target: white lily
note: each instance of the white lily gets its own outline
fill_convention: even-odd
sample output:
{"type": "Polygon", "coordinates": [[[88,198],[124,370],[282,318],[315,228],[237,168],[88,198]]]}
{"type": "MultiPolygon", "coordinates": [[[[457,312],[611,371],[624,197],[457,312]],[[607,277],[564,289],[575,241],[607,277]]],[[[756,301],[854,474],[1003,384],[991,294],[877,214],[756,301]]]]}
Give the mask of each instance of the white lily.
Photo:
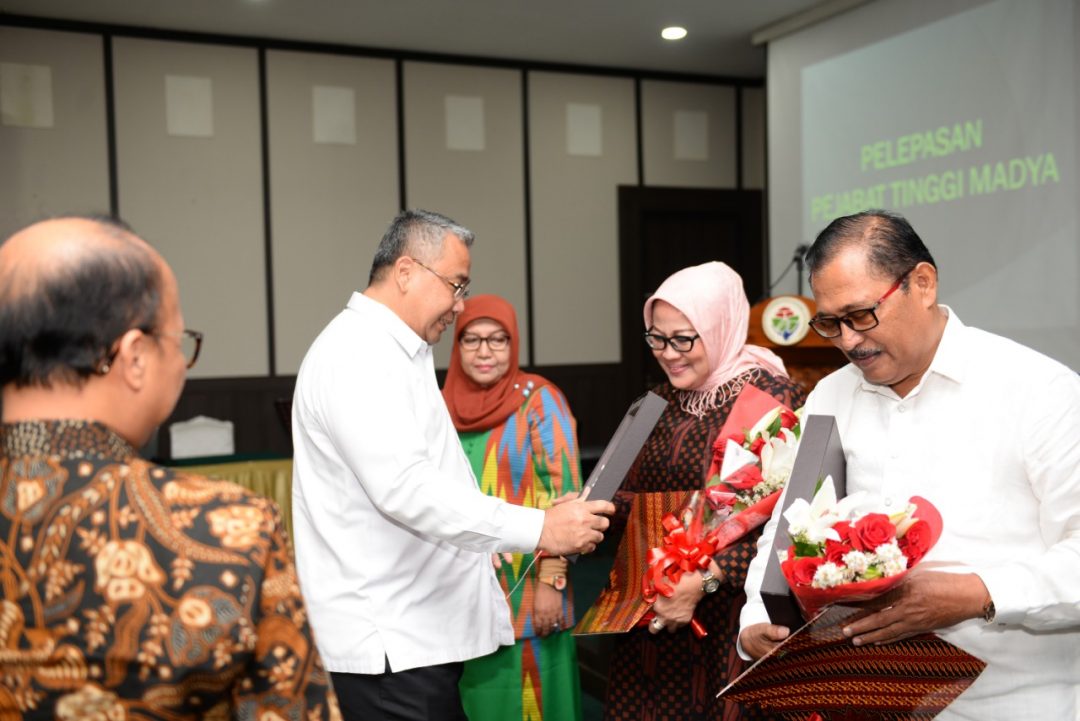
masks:
{"type": "Polygon", "coordinates": [[[789,533],[792,538],[799,537],[810,543],[822,543],[827,539],[839,541],[839,534],[831,527],[842,518],[836,512],[837,503],[834,483],[831,476],[827,476],[810,503],[801,498],[795,499],[783,515],[789,524],[789,533]]]}
{"type": "Polygon", "coordinates": [[[746,434],[747,439],[752,439],[763,432],[781,413],[781,407],[777,406],[772,410],[767,413],[760,419],[755,424],[746,434]]]}
{"type": "Polygon", "coordinates": [[[792,472],[798,448],[798,442],[793,433],[788,429],[781,429],[781,434],[771,440],[761,449],[762,477],[767,481],[779,484],[786,483],[792,472]]]}
{"type": "Polygon", "coordinates": [[[831,475],[825,478],[811,502],[807,503],[804,499],[796,499],[783,514],[789,525],[789,533],[792,538],[799,537],[810,543],[822,543],[826,540],[840,541],[839,533],[831,527],[841,521],[853,521],[870,512],[880,512],[881,502],[879,498],[863,491],[857,492],[837,501],[834,482],[831,475]]]}

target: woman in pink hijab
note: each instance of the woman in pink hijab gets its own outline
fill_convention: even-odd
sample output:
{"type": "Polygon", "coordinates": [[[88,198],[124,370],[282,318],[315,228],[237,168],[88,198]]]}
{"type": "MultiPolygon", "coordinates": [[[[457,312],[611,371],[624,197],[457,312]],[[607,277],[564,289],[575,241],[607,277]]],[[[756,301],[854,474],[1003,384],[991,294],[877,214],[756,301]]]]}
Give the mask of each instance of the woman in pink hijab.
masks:
{"type": "MultiPolygon", "coordinates": [[[[669,381],[652,390],[668,400],[667,408],[631,470],[617,500],[621,513],[627,512],[634,493],[686,491],[702,488],[712,456],[712,446],[740,391],[749,384],[769,393],[789,408],[799,408],[805,401],[805,391],[787,376],[782,361],[769,350],[746,344],[750,308],[740,276],[724,263],[711,262],[681,270],[669,277],[644,304],[645,340],[669,381]]],[[[759,528],[717,556],[707,573],[685,574],[671,599],[660,597],[652,607],[658,617],[654,624],[619,636],[612,656],[604,718],[609,720],[655,718],[702,720],[762,719],[762,713],[714,698],[741,664],[735,649],[739,613],[745,600],[742,590],[748,564],[755,554],[759,528]],[[686,626],[695,613],[709,633],[700,640],[686,626]]],[[[627,549],[620,547],[617,563],[627,549]]]]}

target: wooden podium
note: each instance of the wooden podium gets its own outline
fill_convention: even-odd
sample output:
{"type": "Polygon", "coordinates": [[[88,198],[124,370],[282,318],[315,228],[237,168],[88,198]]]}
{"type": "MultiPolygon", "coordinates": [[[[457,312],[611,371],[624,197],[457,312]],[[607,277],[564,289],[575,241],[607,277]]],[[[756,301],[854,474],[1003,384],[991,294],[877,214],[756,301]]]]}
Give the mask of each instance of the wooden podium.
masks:
{"type": "Polygon", "coordinates": [[[844,355],[827,340],[817,335],[807,324],[816,311],[816,305],[813,299],[803,296],[785,295],[768,298],[752,306],[749,320],[748,343],[765,347],[777,354],[784,362],[790,377],[809,391],[813,388],[820,379],[847,363],[844,355]]]}

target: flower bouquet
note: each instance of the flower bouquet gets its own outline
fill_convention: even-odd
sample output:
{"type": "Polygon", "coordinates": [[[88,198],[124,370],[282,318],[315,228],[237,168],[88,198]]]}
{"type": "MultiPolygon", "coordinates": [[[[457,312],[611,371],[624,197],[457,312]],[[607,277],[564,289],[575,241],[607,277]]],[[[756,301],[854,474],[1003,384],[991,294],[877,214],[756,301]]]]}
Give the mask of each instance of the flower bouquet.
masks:
{"type": "Polygon", "coordinates": [[[831,477],[826,477],[809,503],[804,499],[796,499],[784,513],[792,543],[786,552],[781,551],[781,569],[806,617],[813,618],[825,606],[840,602],[849,603],[872,599],[896,587],[937,541],[942,532],[942,519],[936,508],[926,499],[914,496],[901,511],[890,512],[878,498],[864,492],[853,493],[838,502],[831,477]]]}
{"type": "MultiPolygon", "coordinates": [[[[713,447],[713,457],[704,488],[687,493],[677,512],[666,514],[661,521],[664,533],[661,544],[647,552],[647,567],[642,577],[642,596],[649,605],[660,595],[671,596],[683,574],[707,569],[714,555],[768,520],[784,485],[791,474],[800,434],[799,414],[784,407],[768,394],[749,385],[740,394],[713,447]]],[[[707,633],[697,619],[692,619],[690,627],[699,638],[707,633]]],[[[639,625],[647,624],[654,616],[650,611],[640,620],[639,625]]]]}

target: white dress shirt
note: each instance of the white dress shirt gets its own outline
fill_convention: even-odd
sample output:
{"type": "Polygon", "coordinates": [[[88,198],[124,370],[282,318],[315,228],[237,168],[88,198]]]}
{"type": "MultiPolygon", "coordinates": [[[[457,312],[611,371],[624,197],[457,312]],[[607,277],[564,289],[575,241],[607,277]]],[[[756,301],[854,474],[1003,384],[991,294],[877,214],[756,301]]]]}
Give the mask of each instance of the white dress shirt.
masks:
{"type": "Polygon", "coordinates": [[[479,491],[436,382],[431,347],[386,306],[355,292],[344,310],[328,324],[309,349],[298,374],[293,407],[294,464],[292,498],[298,574],[325,667],[332,671],[375,674],[384,672],[386,657],[393,671],[466,660],[484,655],[514,641],[508,608],[491,565],[492,551],[532,552],[537,546],[543,524],[543,511],[511,505],[479,491]]]}
{"type": "MultiPolygon", "coordinates": [[[[923,561],[947,564],[942,570],[979,575],[997,607],[993,625],[976,618],[939,631],[938,635],[988,663],[981,677],[937,718],[941,721],[1037,721],[1080,719],[1075,686],[1080,683],[1080,377],[1069,368],[1012,341],[965,325],[944,305],[949,317],[934,360],[918,386],[902,399],[887,387],[868,384],[855,366],[849,364],[821,381],[810,395],[803,414],[835,415],[847,462],[847,493],[868,490],[899,509],[913,494],[927,498],[940,510],[945,526],[940,540],[923,561]]],[[[758,593],[779,516],[777,512],[764,529],[745,584],[749,600],[742,612],[741,627],[769,620],[758,593]]]]}

